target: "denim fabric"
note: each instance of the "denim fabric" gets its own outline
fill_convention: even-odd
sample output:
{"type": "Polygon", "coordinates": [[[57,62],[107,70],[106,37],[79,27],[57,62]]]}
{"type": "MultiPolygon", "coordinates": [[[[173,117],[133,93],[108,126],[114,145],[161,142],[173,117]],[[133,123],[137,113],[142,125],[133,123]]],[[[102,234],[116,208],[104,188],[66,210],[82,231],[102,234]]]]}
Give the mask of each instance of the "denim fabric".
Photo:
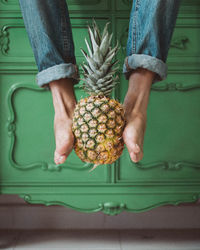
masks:
{"type": "MultiPolygon", "coordinates": [[[[72,78],[76,84],[79,80],[79,75],[74,52],[74,46],[68,9],[65,0],[19,0],[25,25],[34,54],[38,68],[37,81],[38,85],[42,87],[52,81],[62,78],[72,78]]],[[[130,15],[129,32],[127,44],[127,55],[123,67],[123,72],[127,80],[131,72],[140,67],[145,68],[156,73],[153,83],[165,79],[167,75],[167,68],[166,61],[171,38],[175,24],[179,6],[181,0],[133,0],[132,10],[130,15]]]]}
{"type": "Polygon", "coordinates": [[[153,82],[164,80],[167,76],[167,67],[166,62],[171,39],[173,32],[180,4],[180,0],[133,0],[132,9],[130,14],[129,31],[127,45],[127,56],[124,63],[123,68],[123,72],[125,75],[126,79],[128,79],[130,75],[135,69],[140,67],[145,68],[156,73],[155,78],[153,82]]]}
{"type": "Polygon", "coordinates": [[[39,73],[37,75],[37,81],[38,85],[42,87],[53,80],[57,80],[61,78],[72,78],[76,84],[79,78],[78,68],[76,64],[76,61],[74,53],[74,45],[71,28],[70,20],[68,10],[65,0],[19,0],[20,5],[25,25],[29,38],[34,54],[39,73]]]}

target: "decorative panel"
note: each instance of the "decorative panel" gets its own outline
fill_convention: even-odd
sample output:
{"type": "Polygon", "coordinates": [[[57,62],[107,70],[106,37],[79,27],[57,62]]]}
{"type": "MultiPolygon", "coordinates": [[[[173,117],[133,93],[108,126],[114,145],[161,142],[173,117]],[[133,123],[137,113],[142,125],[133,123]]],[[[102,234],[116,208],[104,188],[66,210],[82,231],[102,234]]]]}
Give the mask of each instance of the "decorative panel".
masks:
{"type": "Polygon", "coordinates": [[[12,21],[14,20],[1,20],[0,43],[1,55],[0,60],[1,58],[1,62],[12,62],[15,60],[22,61],[22,62],[26,61],[30,62],[34,62],[33,55],[28,39],[26,32],[24,28],[24,25],[22,20],[18,20],[14,22],[12,21]]]}
{"type": "MultiPolygon", "coordinates": [[[[53,109],[52,100],[50,92],[31,84],[27,80],[20,83],[13,83],[8,90],[6,101],[8,109],[8,114],[7,123],[3,125],[7,127],[7,136],[1,139],[1,143],[6,140],[9,146],[9,150],[7,153],[10,167],[6,170],[9,172],[9,168],[12,168],[16,170],[13,178],[21,182],[25,181],[40,182],[44,181],[73,183],[75,181],[86,183],[99,182],[104,182],[108,180],[110,171],[110,165],[105,165],[93,172],[89,172],[92,168],[94,164],[88,164],[81,162],[74,152],[72,152],[65,163],[61,165],[55,165],[53,159],[55,146],[53,130],[53,118],[54,114],[53,109]]],[[[80,91],[76,91],[78,99],[81,93],[80,91]]]]}
{"type": "Polygon", "coordinates": [[[185,86],[178,83],[173,83],[153,84],[148,109],[148,120],[146,134],[144,142],[144,156],[143,160],[136,164],[131,161],[127,150],[124,151],[119,161],[118,170],[118,181],[145,182],[176,182],[186,180],[188,181],[199,180],[200,176],[200,155],[197,149],[200,148],[200,135],[199,131],[200,123],[200,110],[199,106],[200,102],[200,78],[198,83],[190,86],[185,86]],[[123,163],[127,158],[127,163],[125,166],[123,163]]]}

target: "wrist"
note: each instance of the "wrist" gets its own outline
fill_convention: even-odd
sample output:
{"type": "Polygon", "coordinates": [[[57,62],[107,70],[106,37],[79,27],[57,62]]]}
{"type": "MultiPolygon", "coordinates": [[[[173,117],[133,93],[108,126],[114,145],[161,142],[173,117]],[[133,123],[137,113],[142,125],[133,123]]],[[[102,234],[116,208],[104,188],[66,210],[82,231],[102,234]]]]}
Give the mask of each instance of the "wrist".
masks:
{"type": "Polygon", "coordinates": [[[129,85],[127,93],[125,97],[124,102],[125,113],[129,116],[139,114],[137,115],[142,116],[146,117],[147,107],[153,79],[154,79],[155,73],[148,70],[141,68],[139,68],[136,70],[130,75],[129,80],[129,85]]]}
{"type": "Polygon", "coordinates": [[[69,96],[69,98],[75,98],[74,91],[74,84],[71,79],[65,78],[61,78],[63,79],[56,80],[49,83],[49,86],[52,93],[57,93],[64,94],[69,96]]]}
{"type": "Polygon", "coordinates": [[[52,95],[55,114],[61,117],[66,115],[69,117],[68,118],[72,119],[73,112],[76,105],[76,99],[73,85],[74,85],[70,79],[61,79],[59,80],[53,81],[50,83],[49,84],[52,95]]]}
{"type": "Polygon", "coordinates": [[[128,91],[129,93],[136,92],[140,92],[138,93],[150,91],[153,80],[155,76],[155,73],[146,69],[142,68],[139,68],[132,72],[132,73],[129,78],[129,82],[128,91]]]}
{"type": "Polygon", "coordinates": [[[127,112],[129,115],[131,112],[135,113],[139,113],[146,114],[147,107],[149,99],[150,91],[150,89],[146,88],[148,89],[143,88],[145,89],[142,89],[134,91],[128,91],[126,95],[124,100],[124,104],[125,112],[127,112]]]}

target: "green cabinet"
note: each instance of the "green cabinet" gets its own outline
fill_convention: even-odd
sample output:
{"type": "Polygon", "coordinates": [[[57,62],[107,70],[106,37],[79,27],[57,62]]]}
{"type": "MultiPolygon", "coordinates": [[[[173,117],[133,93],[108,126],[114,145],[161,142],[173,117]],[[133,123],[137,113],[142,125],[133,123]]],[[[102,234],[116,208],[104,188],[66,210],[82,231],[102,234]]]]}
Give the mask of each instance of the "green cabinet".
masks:
{"type": "MultiPolygon", "coordinates": [[[[51,95],[49,91],[37,87],[35,80],[37,70],[32,52],[24,26],[17,0],[0,0],[0,139],[0,194],[17,194],[29,203],[50,205],[61,204],[83,212],[94,212],[101,211],[107,214],[114,215],[124,211],[142,212],[161,205],[170,204],[176,205],[183,202],[195,202],[199,198],[200,190],[200,45],[200,4],[198,0],[186,0],[182,2],[171,44],[168,60],[168,78],[164,81],[153,84],[148,109],[148,121],[144,145],[144,159],[136,164],[131,161],[126,148],[118,161],[111,165],[103,165],[97,168],[92,172],[88,172],[94,165],[81,162],[73,151],[64,165],[54,165],[53,158],[54,148],[53,119],[54,113],[51,95]]],[[[78,65],[84,60],[79,47],[85,48],[84,39],[87,34],[87,24],[92,22],[91,15],[102,28],[109,19],[111,23],[110,28],[114,34],[113,42],[120,41],[121,49],[118,55],[121,65],[119,73],[120,79],[120,84],[112,95],[123,103],[128,84],[121,71],[125,54],[131,0],[68,0],[78,65]]],[[[76,86],[76,94],[78,99],[86,95],[76,86]]]]}

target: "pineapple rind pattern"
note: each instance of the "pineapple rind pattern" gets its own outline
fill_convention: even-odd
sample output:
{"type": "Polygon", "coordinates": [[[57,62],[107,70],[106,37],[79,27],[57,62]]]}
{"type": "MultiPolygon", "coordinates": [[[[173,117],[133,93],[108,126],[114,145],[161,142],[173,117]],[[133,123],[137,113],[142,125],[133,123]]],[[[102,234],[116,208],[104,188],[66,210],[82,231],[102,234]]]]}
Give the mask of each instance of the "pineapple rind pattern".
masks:
{"type": "Polygon", "coordinates": [[[117,160],[120,156],[122,152],[124,147],[124,143],[122,138],[122,134],[125,123],[124,118],[124,112],[123,108],[121,104],[115,100],[99,96],[96,96],[92,98],[94,103],[91,102],[91,98],[86,98],[82,99],[77,105],[74,112],[73,121],[73,125],[72,129],[75,135],[75,144],[74,149],[76,153],[81,160],[85,162],[90,162],[96,164],[110,164],[117,160]],[[99,107],[106,105],[104,104],[108,105],[109,111],[104,111],[101,109],[98,117],[95,116],[93,111],[99,107]],[[98,120],[98,118],[103,116],[105,118],[103,123],[98,120]],[[89,112],[86,105],[93,105],[89,112]],[[108,116],[111,112],[114,118],[109,118],[108,116]],[[92,119],[85,119],[86,114],[92,119]],[[85,113],[80,112],[80,110],[85,110],[85,113]],[[116,106],[118,111],[116,114],[116,106]],[[81,120],[81,124],[77,123],[81,120]],[[86,109],[81,109],[83,107],[86,109]],[[86,128],[88,129],[86,133],[86,128]],[[109,104],[112,103],[112,106],[109,104]],[[112,100],[112,102],[109,101],[112,100]]]}

